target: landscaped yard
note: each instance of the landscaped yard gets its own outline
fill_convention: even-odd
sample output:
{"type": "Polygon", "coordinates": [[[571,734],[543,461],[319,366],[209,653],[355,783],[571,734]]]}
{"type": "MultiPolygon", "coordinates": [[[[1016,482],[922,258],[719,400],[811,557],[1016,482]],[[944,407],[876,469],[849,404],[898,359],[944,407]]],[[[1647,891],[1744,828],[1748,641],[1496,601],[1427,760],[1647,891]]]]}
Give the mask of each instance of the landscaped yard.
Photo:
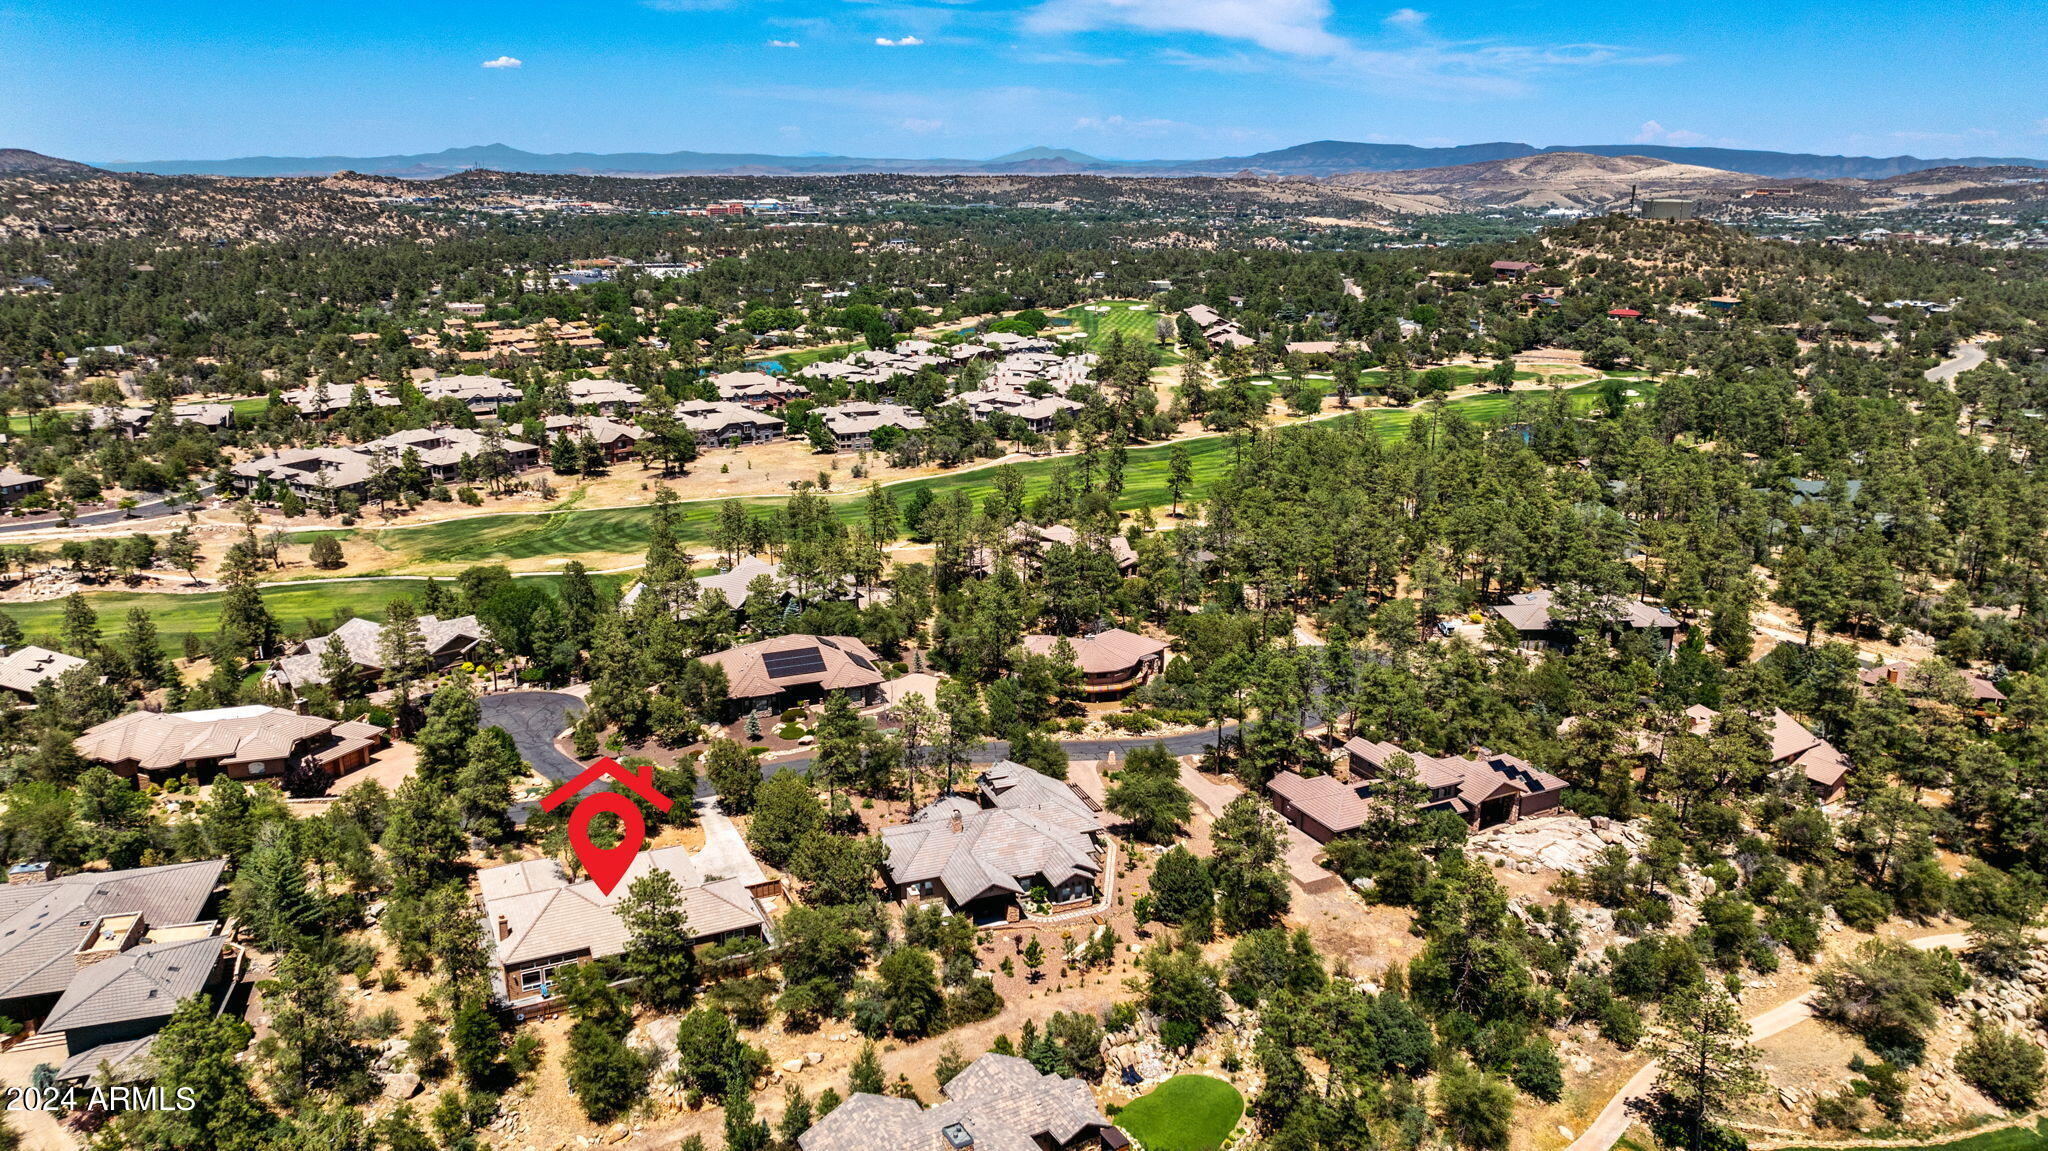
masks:
{"type": "MultiPolygon", "coordinates": [[[[1155,306],[1135,301],[1104,301],[1070,308],[1056,314],[1072,322],[1069,327],[1048,329],[1045,334],[1056,339],[1068,338],[1076,328],[1088,337],[1090,350],[1101,351],[1112,333],[1121,333],[1126,340],[1147,344],[1156,344],[1156,325],[1161,314],[1155,306]]],[[[1180,363],[1180,356],[1170,350],[1162,350],[1162,363],[1180,363]]]]}
{"type": "MultiPolygon", "coordinates": [[[[1147,1151],[1217,1151],[1239,1122],[1244,1109],[1243,1098],[1234,1086],[1223,1080],[1200,1074],[1181,1074],[1168,1079],[1152,1091],[1124,1107],[1115,1118],[1116,1124],[1147,1151]]],[[[1983,1149],[1983,1151],[2008,1151],[2012,1149],[1983,1149]]]]}

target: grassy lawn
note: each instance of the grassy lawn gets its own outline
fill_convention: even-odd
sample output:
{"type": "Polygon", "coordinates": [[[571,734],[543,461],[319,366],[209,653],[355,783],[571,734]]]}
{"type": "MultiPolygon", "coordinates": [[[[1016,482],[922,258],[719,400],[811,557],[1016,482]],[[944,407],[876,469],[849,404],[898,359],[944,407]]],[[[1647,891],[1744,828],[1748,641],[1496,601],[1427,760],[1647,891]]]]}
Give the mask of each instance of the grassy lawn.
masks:
{"type": "Polygon", "coordinates": [[[1148,1151],[1216,1151],[1236,1126],[1244,1110],[1243,1100],[1236,1088],[1226,1081],[1199,1074],[1181,1074],[1167,1080],[1152,1091],[1121,1109],[1115,1123],[1148,1151]]]}
{"type": "MultiPolygon", "coordinates": [[[[1058,317],[1071,321],[1070,326],[1050,328],[1045,334],[1054,338],[1067,338],[1077,330],[1087,336],[1090,350],[1101,351],[1113,333],[1121,333],[1125,340],[1156,345],[1156,324],[1161,314],[1155,306],[1138,301],[1100,301],[1092,305],[1077,306],[1057,313],[1058,317]],[[1102,311],[1090,311],[1090,307],[1107,309],[1102,311]]],[[[1179,363],[1182,357],[1169,349],[1162,349],[1161,362],[1165,364],[1179,363]]]]}
{"type": "MultiPolygon", "coordinates": [[[[645,551],[651,508],[640,506],[476,517],[423,526],[354,529],[354,533],[383,549],[389,562],[351,575],[388,574],[453,574],[470,565],[548,558],[581,558],[595,567],[606,557],[631,556],[645,551]]],[[[1127,456],[1124,488],[1117,501],[1118,509],[1164,508],[1171,503],[1167,482],[1170,445],[1132,449],[1127,456]]],[[[940,498],[958,489],[977,501],[994,490],[995,469],[984,468],[895,483],[889,489],[901,507],[921,488],[940,498]]],[[[1190,498],[1196,498],[1229,470],[1235,449],[1230,438],[1218,436],[1186,442],[1192,470],[1190,498]]],[[[708,546],[721,500],[689,500],[677,504],[678,537],[687,546],[708,546]]],[[[1516,396],[1485,394],[1450,402],[1447,407],[1478,423],[1500,423],[1512,413],[1516,396]]],[[[1363,409],[1351,418],[1368,420],[1381,438],[1390,442],[1405,436],[1419,412],[1407,409],[1363,409]]],[[[1056,467],[1073,465],[1071,459],[1017,463],[1028,498],[1045,490],[1056,467]]],[[[864,516],[865,498],[855,492],[827,495],[840,517],[850,523],[864,516]]],[[[781,505],[782,497],[741,497],[741,504],[757,511],[781,505]]],[[[1597,399],[1597,384],[1568,391],[1582,407],[1597,399]]],[[[1541,394],[1519,393],[1531,403],[1541,402],[1541,394]]],[[[298,533],[291,542],[308,542],[312,533],[298,533]]]]}
{"type": "MultiPolygon", "coordinates": [[[[418,597],[424,579],[373,580],[338,579],[327,582],[271,588],[263,592],[266,603],[283,628],[295,633],[311,620],[319,633],[343,607],[362,617],[381,620],[390,601],[401,596],[418,597]]],[[[217,593],[173,594],[114,590],[85,592],[85,599],[98,615],[103,636],[117,645],[129,611],[138,606],[150,610],[166,652],[182,657],[187,633],[207,639],[216,634],[221,596],[217,593]]],[[[64,601],[0,604],[0,612],[17,620],[31,641],[55,648],[61,627],[64,601]]],[[[544,587],[551,587],[558,577],[536,576],[544,587]]],[[[599,576],[599,582],[619,583],[619,579],[599,576]]]]}
{"type": "MultiPolygon", "coordinates": [[[[2048,1146],[2048,1119],[2040,1119],[2032,1126],[2021,1124],[1948,1141],[1936,1141],[1918,1145],[1923,1151],[2041,1151],[2048,1146]]],[[[1824,1147],[1790,1148],[1785,1151],[1830,1151],[1824,1147]]]]}

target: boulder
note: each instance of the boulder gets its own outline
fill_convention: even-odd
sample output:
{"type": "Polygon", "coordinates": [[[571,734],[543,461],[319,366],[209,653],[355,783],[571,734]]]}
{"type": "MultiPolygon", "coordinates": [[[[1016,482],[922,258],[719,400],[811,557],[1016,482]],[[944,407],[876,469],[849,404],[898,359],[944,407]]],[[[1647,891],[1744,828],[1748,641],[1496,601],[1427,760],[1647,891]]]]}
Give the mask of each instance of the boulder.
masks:
{"type": "Polygon", "coordinates": [[[392,1100],[404,1100],[412,1098],[421,1091],[421,1079],[417,1074],[410,1072],[388,1073],[382,1077],[382,1094],[384,1098],[392,1100]]]}

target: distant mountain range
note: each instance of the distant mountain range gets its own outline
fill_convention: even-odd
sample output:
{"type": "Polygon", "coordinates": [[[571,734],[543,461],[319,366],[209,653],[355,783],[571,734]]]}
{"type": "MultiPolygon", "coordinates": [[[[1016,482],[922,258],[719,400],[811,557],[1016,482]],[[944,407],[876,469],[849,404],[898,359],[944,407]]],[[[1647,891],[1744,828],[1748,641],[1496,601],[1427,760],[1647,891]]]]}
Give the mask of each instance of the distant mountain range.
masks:
{"type": "Polygon", "coordinates": [[[294,157],[258,156],[231,159],[107,162],[97,167],[117,172],[264,177],[329,175],[341,171],[410,178],[432,178],[477,168],[526,173],[629,176],[720,175],[817,175],[866,173],[987,175],[1076,174],[1167,176],[1225,176],[1247,173],[1318,178],[1349,173],[1410,171],[1570,152],[1614,157],[1641,156],[1690,166],[1740,172],[1767,179],[1881,179],[1939,167],[2048,167],[2048,161],[2008,157],[1921,158],[1912,156],[1856,157],[1643,144],[1536,146],[1508,141],[1439,148],[1338,141],[1320,141],[1244,156],[1183,160],[1108,160],[1065,148],[1035,147],[984,160],[949,158],[921,159],[680,151],[663,153],[533,153],[498,143],[411,155],[294,157]]]}

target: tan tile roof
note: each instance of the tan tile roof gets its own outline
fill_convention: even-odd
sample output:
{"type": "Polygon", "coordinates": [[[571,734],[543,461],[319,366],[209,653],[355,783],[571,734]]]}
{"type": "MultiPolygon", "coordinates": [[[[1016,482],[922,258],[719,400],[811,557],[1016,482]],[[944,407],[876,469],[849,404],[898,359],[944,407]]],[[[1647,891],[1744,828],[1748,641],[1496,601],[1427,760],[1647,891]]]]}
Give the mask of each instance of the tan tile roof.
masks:
{"type": "MultiPolygon", "coordinates": [[[[1558,624],[1552,617],[1553,594],[1548,588],[1509,597],[1508,602],[1493,606],[1495,613],[1519,630],[1525,632],[1550,630],[1558,624]]],[[[1613,615],[1618,624],[1633,628],[1676,628],[1677,620],[1662,609],[1633,598],[1611,597],[1601,603],[1602,608],[1613,615]]]]}
{"type": "Polygon", "coordinates": [[[995,806],[984,808],[961,796],[947,797],[919,811],[908,824],[883,828],[882,838],[890,853],[886,866],[894,883],[904,884],[938,880],[955,906],[992,894],[1023,894],[1040,875],[1053,887],[1100,871],[1095,855],[1102,824],[1086,803],[1062,785],[1019,764],[1004,762],[985,771],[978,782],[983,797],[995,806]]]}
{"type": "Polygon", "coordinates": [[[704,657],[706,661],[722,668],[727,676],[729,699],[747,699],[771,696],[793,686],[816,685],[826,690],[844,690],[877,685],[885,678],[876,665],[877,655],[855,637],[792,635],[747,644],[704,657]],[[785,663],[783,659],[769,660],[770,655],[813,650],[824,667],[818,671],[791,671],[779,676],[771,674],[768,663],[785,663]]]}
{"type": "Polygon", "coordinates": [[[231,763],[289,759],[301,744],[329,734],[336,727],[335,721],[262,706],[246,706],[181,713],[133,712],[90,728],[77,739],[77,749],[87,758],[106,763],[134,762],[143,770],[163,770],[191,762],[213,760],[231,763]]]}
{"type": "Polygon", "coordinates": [[[912,1100],[856,1093],[797,1140],[801,1151],[959,1151],[966,1145],[977,1151],[1042,1151],[1046,1146],[1063,1147],[1090,1129],[1106,1129],[1112,1126],[1099,1110],[1087,1085],[1076,1079],[1041,1074],[1025,1059],[992,1053],[978,1058],[943,1088],[944,1100],[927,1110],[912,1100]],[[960,1130],[960,1140],[948,1139],[948,1127],[960,1130]]]}
{"type": "Polygon", "coordinates": [[[683,891],[684,908],[692,935],[704,938],[746,928],[766,928],[767,916],[748,888],[766,878],[750,857],[739,875],[707,877],[685,847],[668,847],[640,853],[608,896],[588,879],[572,883],[554,860],[545,858],[480,870],[478,876],[486,926],[501,965],[586,952],[595,958],[622,952],[630,934],[615,912],[634,881],[658,868],[674,875],[683,891]],[[509,934],[499,939],[498,918],[503,917],[509,934]]]}
{"type": "MultiPolygon", "coordinates": [[[[1076,666],[1085,674],[1094,675],[1108,674],[1135,669],[1142,660],[1162,655],[1170,648],[1168,643],[1114,627],[1089,637],[1065,639],[1074,650],[1076,666]]],[[[1048,635],[1027,635],[1022,642],[1024,649],[1036,655],[1050,655],[1063,637],[1048,635]]]]}
{"type": "Polygon", "coordinates": [[[86,660],[67,654],[31,645],[12,651],[0,659],[0,687],[30,695],[38,685],[45,681],[56,679],[67,672],[86,665],[86,660]]]}

